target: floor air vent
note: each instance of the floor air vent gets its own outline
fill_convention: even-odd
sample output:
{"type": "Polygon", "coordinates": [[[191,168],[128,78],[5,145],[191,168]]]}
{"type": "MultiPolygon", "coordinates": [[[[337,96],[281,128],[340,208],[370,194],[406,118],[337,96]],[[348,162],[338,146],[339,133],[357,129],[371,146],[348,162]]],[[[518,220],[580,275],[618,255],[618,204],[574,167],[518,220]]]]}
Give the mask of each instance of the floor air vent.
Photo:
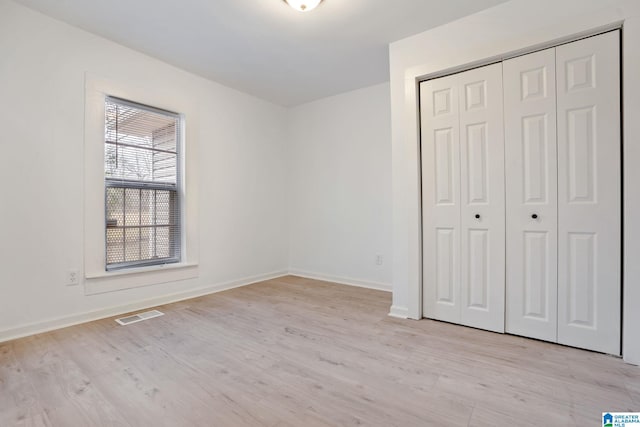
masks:
{"type": "Polygon", "coordinates": [[[146,320],[164,315],[165,314],[157,310],[151,310],[151,311],[140,313],[133,315],[121,318],[116,319],[116,322],[124,326],[146,320]]]}

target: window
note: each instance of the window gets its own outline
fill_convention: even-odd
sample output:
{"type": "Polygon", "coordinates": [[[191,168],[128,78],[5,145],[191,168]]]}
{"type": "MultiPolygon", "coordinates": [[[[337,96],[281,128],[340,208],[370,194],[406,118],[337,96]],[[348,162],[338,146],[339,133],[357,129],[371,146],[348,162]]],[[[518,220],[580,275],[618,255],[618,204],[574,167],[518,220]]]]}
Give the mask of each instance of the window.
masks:
{"type": "Polygon", "coordinates": [[[105,218],[105,240],[106,270],[111,270],[179,262],[181,258],[181,207],[180,134],[181,118],[178,114],[108,96],[105,102],[104,159],[105,218]]]}
{"type": "Polygon", "coordinates": [[[84,141],[84,188],[83,207],[85,296],[199,278],[198,187],[198,132],[192,132],[189,140],[185,137],[198,123],[199,104],[192,93],[185,93],[183,85],[166,84],[165,80],[122,76],[118,79],[106,78],[87,72],[85,78],[84,141]],[[130,199],[138,200],[138,220],[130,210],[134,204],[130,199]],[[160,145],[161,128],[167,141],[160,145]],[[107,202],[107,191],[114,193],[111,202],[107,202]],[[161,165],[162,154],[169,165],[161,165]],[[138,190],[137,199],[135,192],[128,192],[129,187],[138,190]],[[166,175],[160,176],[160,168],[165,169],[166,175]]]}

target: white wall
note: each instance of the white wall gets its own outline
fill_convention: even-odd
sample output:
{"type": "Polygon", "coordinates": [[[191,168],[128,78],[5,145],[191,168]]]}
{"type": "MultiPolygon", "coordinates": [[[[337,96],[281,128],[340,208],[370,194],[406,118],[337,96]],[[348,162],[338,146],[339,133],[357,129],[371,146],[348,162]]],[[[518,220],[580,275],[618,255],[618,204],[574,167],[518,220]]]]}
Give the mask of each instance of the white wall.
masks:
{"type": "Polygon", "coordinates": [[[288,218],[290,226],[290,270],[298,274],[385,289],[391,289],[391,189],[390,110],[389,85],[385,83],[335,96],[292,108],[289,115],[289,187],[288,218]],[[383,255],[383,265],[376,265],[376,255],[383,255]]]}
{"type": "Polygon", "coordinates": [[[513,0],[509,2],[392,44],[390,48],[391,97],[392,105],[393,245],[393,303],[396,310],[395,314],[415,318],[421,317],[421,268],[419,164],[416,81],[503,58],[536,47],[548,46],[601,28],[623,23],[624,149],[624,281],[623,357],[629,362],[640,364],[640,309],[640,262],[640,221],[640,193],[636,190],[640,177],[640,123],[637,119],[640,109],[640,57],[637,52],[640,41],[640,3],[636,0],[513,0]]]}
{"type": "Polygon", "coordinates": [[[288,242],[285,210],[286,136],[287,110],[203,79],[5,0],[0,0],[0,145],[0,180],[3,184],[0,210],[0,339],[66,323],[88,319],[125,305],[133,309],[139,301],[159,302],[176,294],[185,296],[286,271],[288,262],[288,242]],[[83,130],[86,72],[129,85],[156,85],[159,91],[165,85],[190,100],[189,109],[197,111],[198,121],[187,121],[187,146],[197,150],[197,181],[193,187],[198,204],[198,216],[185,219],[199,224],[199,278],[85,297],[83,286],[65,287],[64,282],[66,270],[83,266],[83,130]]]}

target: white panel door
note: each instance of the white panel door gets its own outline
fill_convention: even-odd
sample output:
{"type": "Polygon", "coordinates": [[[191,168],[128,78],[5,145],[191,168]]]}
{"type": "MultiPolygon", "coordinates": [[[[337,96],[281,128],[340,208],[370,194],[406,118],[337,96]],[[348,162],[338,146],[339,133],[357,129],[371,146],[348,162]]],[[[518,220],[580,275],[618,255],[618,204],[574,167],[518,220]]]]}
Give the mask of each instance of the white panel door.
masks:
{"type": "Polygon", "coordinates": [[[506,332],[556,342],[557,338],[557,208],[556,97],[556,84],[555,47],[509,60],[503,62],[504,80],[506,197],[506,332]]]}
{"type": "Polygon", "coordinates": [[[620,354],[621,256],[621,167],[619,30],[561,46],[556,49],[558,131],[558,197],[559,209],[558,238],[558,343],[614,354],[620,354]]]}
{"type": "Polygon", "coordinates": [[[423,242],[423,308],[425,317],[456,323],[460,322],[460,291],[459,287],[460,275],[460,166],[458,100],[457,75],[420,83],[421,121],[422,188],[423,242]]]}
{"type": "Polygon", "coordinates": [[[460,227],[461,249],[460,253],[461,267],[460,274],[461,324],[504,333],[505,257],[504,153],[502,64],[495,64],[458,74],[458,86],[460,129],[460,227]]]}

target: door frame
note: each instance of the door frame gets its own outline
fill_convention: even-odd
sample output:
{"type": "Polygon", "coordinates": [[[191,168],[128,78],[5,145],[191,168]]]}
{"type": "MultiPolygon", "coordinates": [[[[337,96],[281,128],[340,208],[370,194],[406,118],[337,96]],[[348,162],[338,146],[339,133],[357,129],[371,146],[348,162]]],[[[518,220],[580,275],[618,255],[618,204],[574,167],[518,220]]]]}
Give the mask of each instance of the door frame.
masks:
{"type": "MultiPolygon", "coordinates": [[[[418,148],[419,152],[420,198],[419,210],[420,226],[420,284],[419,295],[420,299],[419,318],[428,318],[425,312],[423,295],[424,291],[424,274],[425,268],[422,254],[423,248],[423,226],[422,197],[424,193],[422,187],[422,180],[423,168],[421,151],[422,143],[421,112],[420,113],[421,97],[420,84],[429,81],[447,77],[506,61],[515,58],[546,50],[615,31],[619,31],[620,41],[620,70],[621,74],[620,83],[620,134],[621,154],[620,163],[621,185],[620,204],[621,221],[620,238],[621,242],[620,277],[620,290],[621,302],[620,321],[621,331],[619,351],[616,355],[622,355],[622,335],[623,323],[624,275],[624,261],[625,257],[624,244],[624,181],[623,177],[624,165],[624,134],[623,119],[624,115],[623,94],[624,81],[622,77],[623,69],[622,43],[624,38],[624,32],[622,23],[616,23],[611,25],[596,29],[591,32],[582,33],[569,37],[528,48],[523,49],[511,54],[503,55],[502,59],[488,58],[483,62],[474,63],[468,68],[456,67],[452,70],[443,70],[423,76],[416,77],[416,102],[418,106],[418,148]]],[[[505,334],[509,334],[506,330],[506,305],[505,308],[505,334]]],[[[507,300],[505,295],[505,305],[507,300]]],[[[505,293],[507,289],[505,285],[505,293]]]]}
{"type": "MultiPolygon", "coordinates": [[[[559,20],[544,31],[524,33],[527,47],[513,49],[519,38],[505,39],[486,49],[468,49],[461,52],[453,52],[445,59],[432,60],[430,65],[413,66],[405,57],[411,49],[395,56],[392,44],[392,121],[396,129],[393,134],[394,204],[394,288],[393,305],[390,314],[399,317],[418,319],[422,318],[422,282],[421,201],[419,147],[420,141],[418,99],[419,82],[478,67],[616,29],[622,30],[622,55],[623,83],[628,91],[640,88],[639,84],[634,85],[630,77],[640,71],[640,64],[635,61],[625,61],[625,52],[632,52],[633,41],[640,39],[640,5],[621,2],[625,5],[618,8],[611,6],[588,13],[570,22],[559,20]]],[[[633,277],[640,281],[640,269],[628,262],[627,257],[636,253],[640,256],[640,244],[631,243],[634,235],[640,238],[640,230],[623,223],[622,291],[623,295],[623,354],[627,360],[633,363],[640,363],[640,336],[631,333],[629,327],[624,327],[638,320],[640,316],[630,314],[633,301],[640,304],[640,287],[629,290],[625,284],[633,277]]],[[[625,164],[640,160],[640,151],[633,149],[623,157],[623,219],[640,210],[640,200],[630,196],[628,183],[636,179],[625,164]]],[[[623,94],[622,129],[623,143],[629,143],[632,133],[640,137],[640,129],[624,120],[625,112],[640,105],[623,94]]],[[[415,55],[423,59],[423,63],[429,63],[426,57],[413,46],[415,55]]],[[[508,28],[501,32],[505,33],[516,31],[508,28]]],[[[419,44],[407,38],[407,44],[419,44]]]]}

